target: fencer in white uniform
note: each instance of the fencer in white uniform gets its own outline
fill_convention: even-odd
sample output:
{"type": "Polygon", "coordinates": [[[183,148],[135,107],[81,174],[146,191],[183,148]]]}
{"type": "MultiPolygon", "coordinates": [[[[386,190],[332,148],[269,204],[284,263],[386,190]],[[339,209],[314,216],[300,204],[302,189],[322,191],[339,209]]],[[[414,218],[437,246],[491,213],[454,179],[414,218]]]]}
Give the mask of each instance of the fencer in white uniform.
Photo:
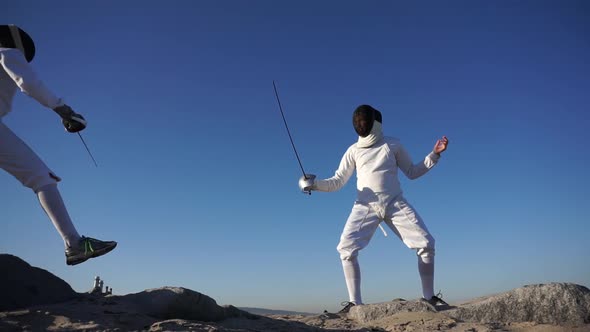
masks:
{"type": "Polygon", "coordinates": [[[61,117],[63,125],[68,132],[79,132],[86,127],[86,120],[74,111],[47,88],[39,78],[29,63],[34,58],[35,52],[34,42],[26,32],[14,25],[0,25],[0,167],[11,174],[25,186],[32,189],[38,197],[41,205],[63,239],[66,250],[66,264],[75,265],[83,262],[90,258],[97,257],[115,249],[116,241],[102,241],[79,235],[71,220],[56,185],[61,179],[40,159],[36,153],[2,122],[2,118],[8,114],[12,108],[13,99],[18,89],[34,99],[44,106],[53,110],[61,117]]]}
{"type": "Polygon", "coordinates": [[[398,139],[390,137],[384,137],[382,131],[382,114],[369,105],[361,105],[353,112],[353,125],[359,137],[357,142],[347,149],[334,176],[319,181],[314,174],[308,174],[300,179],[299,186],[305,193],[314,190],[328,192],[337,191],[344,186],[356,170],[357,178],[357,198],[343,230],[337,248],[342,262],[349,298],[341,312],[346,313],[352,306],[363,304],[361,294],[361,274],[358,258],[359,251],[367,246],[382,221],[400,238],[407,247],[415,250],[418,257],[418,268],[422,283],[423,299],[434,305],[446,305],[445,301],[434,295],[434,265],[435,241],[420,216],[403,196],[398,177],[399,169],[410,179],[415,179],[423,175],[436,165],[442,152],[446,150],[448,139],[444,136],[436,142],[433,151],[418,163],[414,164],[408,153],[398,139]]]}

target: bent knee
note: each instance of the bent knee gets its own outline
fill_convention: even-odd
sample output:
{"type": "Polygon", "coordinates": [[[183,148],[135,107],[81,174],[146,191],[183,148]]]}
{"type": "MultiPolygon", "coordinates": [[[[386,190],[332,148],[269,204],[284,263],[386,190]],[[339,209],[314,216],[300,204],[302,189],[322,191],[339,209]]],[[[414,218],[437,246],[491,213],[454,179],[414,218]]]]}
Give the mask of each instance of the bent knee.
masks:
{"type": "Polygon", "coordinates": [[[340,259],[344,261],[346,260],[351,261],[349,260],[354,260],[358,255],[358,253],[359,249],[355,248],[346,247],[339,245],[338,244],[337,250],[340,256],[340,259]]]}
{"type": "Polygon", "coordinates": [[[416,254],[422,258],[431,258],[435,256],[435,250],[434,245],[433,247],[429,247],[421,248],[416,251],[416,254]]]}
{"type": "Polygon", "coordinates": [[[62,179],[50,171],[45,171],[43,172],[33,173],[26,175],[19,179],[23,185],[32,189],[36,193],[42,188],[48,185],[54,185],[58,183],[62,179]]]}
{"type": "Polygon", "coordinates": [[[358,256],[358,252],[347,253],[341,252],[340,253],[340,259],[343,261],[351,261],[355,260],[358,256]]]}

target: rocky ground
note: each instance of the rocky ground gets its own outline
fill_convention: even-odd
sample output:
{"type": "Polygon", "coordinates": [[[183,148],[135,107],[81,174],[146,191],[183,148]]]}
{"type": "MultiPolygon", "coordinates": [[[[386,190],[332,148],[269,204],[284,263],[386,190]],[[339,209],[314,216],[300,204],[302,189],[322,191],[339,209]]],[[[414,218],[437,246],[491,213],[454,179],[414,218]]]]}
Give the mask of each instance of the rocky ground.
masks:
{"type": "Polygon", "coordinates": [[[176,287],[164,287],[126,295],[80,294],[73,292],[67,283],[46,271],[33,267],[16,257],[8,255],[0,255],[0,286],[0,324],[0,331],[217,331],[221,332],[264,331],[415,331],[531,331],[543,332],[590,331],[590,290],[584,286],[567,283],[555,283],[525,286],[499,294],[480,298],[455,306],[437,309],[422,301],[407,301],[399,299],[394,301],[353,307],[349,314],[295,315],[255,315],[231,306],[220,306],[209,296],[188,289],[176,287]],[[54,293],[42,286],[50,283],[58,290],[54,293]]]}
{"type": "Polygon", "coordinates": [[[590,331],[590,324],[564,324],[558,325],[533,322],[467,322],[454,318],[443,312],[424,311],[391,313],[367,322],[360,322],[349,315],[328,314],[307,316],[299,315],[273,315],[267,316],[245,315],[226,318],[218,322],[183,319],[163,319],[137,312],[127,304],[112,304],[111,299],[94,300],[86,299],[59,304],[39,306],[27,309],[0,313],[0,331],[211,331],[227,332],[278,331],[308,332],[315,331],[464,331],[534,331],[541,332],[590,331]]]}

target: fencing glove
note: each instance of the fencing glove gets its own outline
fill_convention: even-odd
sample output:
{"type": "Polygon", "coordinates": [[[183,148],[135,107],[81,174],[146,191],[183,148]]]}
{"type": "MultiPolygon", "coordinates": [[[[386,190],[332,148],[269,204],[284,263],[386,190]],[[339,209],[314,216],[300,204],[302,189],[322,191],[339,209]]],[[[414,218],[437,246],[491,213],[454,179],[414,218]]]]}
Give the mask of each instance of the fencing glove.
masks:
{"type": "Polygon", "coordinates": [[[311,191],[316,189],[315,185],[315,181],[316,175],[312,174],[305,174],[307,175],[301,177],[299,180],[299,187],[302,192],[309,194],[311,193],[311,191]]]}
{"type": "Polygon", "coordinates": [[[69,106],[64,104],[64,105],[56,107],[54,110],[62,119],[62,123],[67,131],[71,133],[75,133],[80,131],[86,128],[87,123],[83,116],[74,112],[69,106]]]}

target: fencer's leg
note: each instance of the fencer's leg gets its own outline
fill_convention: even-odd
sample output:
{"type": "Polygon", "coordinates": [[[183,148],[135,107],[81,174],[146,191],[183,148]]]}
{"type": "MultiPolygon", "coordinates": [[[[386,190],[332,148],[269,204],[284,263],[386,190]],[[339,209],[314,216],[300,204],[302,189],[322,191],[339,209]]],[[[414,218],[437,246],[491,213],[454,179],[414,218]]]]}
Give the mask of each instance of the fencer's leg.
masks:
{"type": "Polygon", "coordinates": [[[360,265],[357,257],[360,250],[367,246],[378,226],[381,221],[373,209],[367,204],[356,202],[347,221],[340,238],[340,241],[337,247],[342,263],[347,288],[349,296],[349,301],[358,305],[363,304],[361,293],[361,276],[360,265]]]}
{"type": "Polygon", "coordinates": [[[417,251],[418,263],[418,270],[420,275],[422,286],[423,298],[427,299],[431,299],[435,295],[434,292],[434,252],[427,249],[421,249],[417,251]]]}
{"type": "Polygon", "coordinates": [[[61,180],[53,173],[30,147],[15,134],[4,124],[0,120],[0,167],[12,175],[25,186],[36,192],[42,187],[49,184],[55,184],[61,180]]]}
{"type": "Polygon", "coordinates": [[[357,256],[342,260],[342,263],[346,284],[349,296],[349,301],[358,304],[362,304],[361,289],[361,275],[360,266],[358,262],[357,256]]]}
{"type": "Polygon", "coordinates": [[[42,207],[63,239],[66,248],[76,244],[80,241],[80,236],[72,222],[68,213],[56,184],[52,184],[44,186],[37,191],[37,196],[42,207]]]}
{"type": "Polygon", "coordinates": [[[418,270],[421,278],[423,298],[430,299],[434,294],[434,266],[435,240],[428,230],[422,219],[410,204],[403,198],[400,198],[391,204],[392,210],[391,217],[385,222],[396,231],[404,243],[409,248],[417,250],[418,260],[418,270]]]}
{"type": "Polygon", "coordinates": [[[45,164],[32,149],[4,124],[0,120],[0,167],[11,174],[25,186],[31,189],[36,193],[43,208],[64,240],[66,247],[71,243],[76,243],[80,238],[72,223],[66,210],[56,185],[60,180],[45,164]]]}

